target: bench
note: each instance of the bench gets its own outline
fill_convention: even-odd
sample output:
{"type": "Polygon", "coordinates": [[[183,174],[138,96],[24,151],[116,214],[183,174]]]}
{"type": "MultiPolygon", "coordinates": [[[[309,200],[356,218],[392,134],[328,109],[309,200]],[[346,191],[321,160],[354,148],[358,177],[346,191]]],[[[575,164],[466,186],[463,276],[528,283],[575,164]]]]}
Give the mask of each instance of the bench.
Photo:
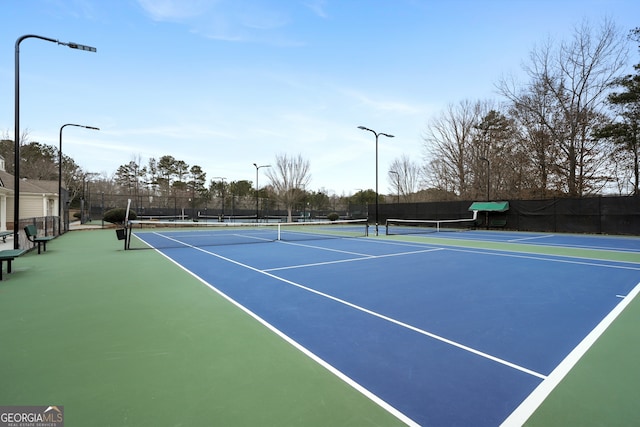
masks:
{"type": "Polygon", "coordinates": [[[41,252],[41,245],[45,253],[46,251],[46,243],[55,238],[52,236],[38,236],[36,225],[31,224],[24,227],[25,232],[28,240],[34,243],[34,245],[37,244],[38,250],[38,254],[42,253],[41,252]]]}
{"type": "Polygon", "coordinates": [[[12,235],[13,233],[13,231],[0,231],[0,238],[2,238],[3,243],[6,243],[6,239],[7,237],[12,235]]]}
{"type": "Polygon", "coordinates": [[[489,226],[492,227],[505,227],[507,222],[507,220],[505,219],[491,219],[489,223],[489,226]]]}
{"type": "Polygon", "coordinates": [[[12,261],[16,258],[24,254],[28,250],[24,249],[14,249],[12,250],[6,250],[0,251],[0,281],[3,280],[2,273],[2,269],[4,261],[7,261],[7,273],[9,274],[11,273],[12,261]]]}

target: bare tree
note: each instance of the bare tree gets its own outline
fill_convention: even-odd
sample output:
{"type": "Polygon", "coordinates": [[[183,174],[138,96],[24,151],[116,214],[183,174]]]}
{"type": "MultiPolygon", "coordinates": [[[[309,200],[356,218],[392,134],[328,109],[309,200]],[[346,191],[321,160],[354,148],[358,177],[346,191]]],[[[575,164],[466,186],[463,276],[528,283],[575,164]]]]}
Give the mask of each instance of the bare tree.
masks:
{"type": "MultiPolygon", "coordinates": [[[[622,34],[610,21],[605,20],[598,32],[594,32],[586,22],[576,28],[571,42],[561,42],[557,48],[550,42],[532,51],[529,64],[525,68],[531,79],[531,84],[523,89],[505,81],[500,82],[498,86],[501,93],[511,101],[515,109],[520,111],[520,118],[528,117],[528,124],[538,126],[538,131],[529,135],[538,137],[537,142],[551,143],[554,160],[551,170],[544,169],[544,173],[552,173],[561,179],[559,190],[574,196],[589,194],[597,190],[605,177],[604,172],[607,153],[591,133],[601,120],[601,112],[609,85],[625,64],[627,51],[622,34]]],[[[537,150],[537,160],[544,160],[538,166],[547,168],[546,161],[537,150]]],[[[542,175],[543,181],[550,177],[542,175]]]]}
{"type": "Polygon", "coordinates": [[[277,198],[286,207],[288,215],[288,221],[292,222],[292,211],[296,203],[300,202],[304,198],[305,192],[305,188],[308,184],[310,180],[309,170],[311,164],[299,154],[295,157],[290,158],[285,154],[276,155],[275,167],[267,169],[266,175],[270,180],[277,198]]]}
{"type": "Polygon", "coordinates": [[[425,151],[425,157],[429,165],[427,169],[428,179],[439,184],[436,188],[457,193],[460,197],[467,197],[469,190],[468,184],[469,176],[469,170],[468,166],[471,155],[471,145],[480,115],[481,103],[466,100],[455,106],[451,104],[441,116],[429,122],[426,129],[423,146],[425,151]],[[444,185],[448,187],[440,187],[444,185]]]}
{"type": "Polygon", "coordinates": [[[394,160],[390,167],[388,174],[389,181],[391,182],[392,186],[390,190],[391,193],[397,193],[398,199],[401,195],[404,202],[414,202],[413,197],[418,190],[421,179],[421,174],[422,170],[420,166],[417,162],[411,160],[411,157],[405,154],[401,158],[394,160]]]}

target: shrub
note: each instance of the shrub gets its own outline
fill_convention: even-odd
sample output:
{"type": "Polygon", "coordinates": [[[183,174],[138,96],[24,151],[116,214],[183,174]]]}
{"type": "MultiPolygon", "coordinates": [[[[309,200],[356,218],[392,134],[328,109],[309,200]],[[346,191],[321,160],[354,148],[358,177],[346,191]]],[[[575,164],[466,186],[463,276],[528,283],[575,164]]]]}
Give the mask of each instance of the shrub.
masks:
{"type": "Polygon", "coordinates": [[[335,221],[339,219],[339,214],[335,212],[332,212],[327,215],[328,220],[333,221],[335,221]]]}
{"type": "MultiPolygon", "coordinates": [[[[104,217],[103,216],[104,221],[109,222],[115,224],[123,225],[125,218],[126,213],[126,209],[122,208],[115,208],[105,212],[104,217]]],[[[132,220],[136,219],[137,215],[134,211],[130,210],[129,213],[129,219],[132,220]]]]}

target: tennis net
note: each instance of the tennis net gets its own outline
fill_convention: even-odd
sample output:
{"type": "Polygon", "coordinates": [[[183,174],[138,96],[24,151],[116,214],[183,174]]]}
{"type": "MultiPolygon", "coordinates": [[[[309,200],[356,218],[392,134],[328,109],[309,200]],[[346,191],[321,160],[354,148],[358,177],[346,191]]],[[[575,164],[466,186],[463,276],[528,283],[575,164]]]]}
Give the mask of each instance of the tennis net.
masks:
{"type": "Polygon", "coordinates": [[[387,219],[386,224],[386,235],[399,235],[414,234],[433,233],[459,231],[464,231],[473,229],[477,226],[476,218],[467,219],[429,220],[407,219],[387,219]]]}
{"type": "Polygon", "coordinates": [[[262,223],[222,222],[153,221],[135,220],[129,222],[127,248],[134,249],[153,248],[157,249],[177,247],[201,247],[225,245],[257,243],[280,241],[296,241],[361,237],[368,236],[368,225],[366,220],[353,220],[289,223],[262,223]]]}

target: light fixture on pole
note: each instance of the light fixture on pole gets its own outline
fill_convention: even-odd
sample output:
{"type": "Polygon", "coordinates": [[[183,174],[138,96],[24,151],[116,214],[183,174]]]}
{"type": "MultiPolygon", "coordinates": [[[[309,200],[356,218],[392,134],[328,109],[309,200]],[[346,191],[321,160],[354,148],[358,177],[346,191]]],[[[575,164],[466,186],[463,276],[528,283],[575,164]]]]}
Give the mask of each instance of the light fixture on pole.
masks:
{"type": "Polygon", "coordinates": [[[483,157],[480,157],[480,160],[486,162],[487,164],[487,169],[486,188],[486,195],[487,201],[490,201],[490,162],[487,158],[483,157]]]}
{"type": "Polygon", "coordinates": [[[92,130],[100,130],[99,128],[91,126],[80,125],[78,124],[67,123],[60,127],[59,136],[59,146],[58,183],[58,233],[61,234],[62,226],[61,228],[62,220],[62,164],[63,160],[62,151],[62,139],[63,129],[67,126],[71,126],[84,128],[92,130]]]}
{"type": "Polygon", "coordinates": [[[13,229],[14,245],[14,249],[19,249],[19,209],[20,187],[20,141],[19,137],[20,133],[20,125],[19,120],[20,116],[19,91],[20,93],[19,74],[19,53],[20,43],[27,38],[35,38],[55,43],[77,49],[92,52],[97,52],[96,48],[71,42],[61,42],[58,40],[37,35],[30,34],[19,37],[16,41],[15,46],[15,107],[14,114],[15,116],[14,131],[14,224],[13,229]]]}
{"type": "Polygon", "coordinates": [[[379,133],[371,129],[367,128],[363,126],[358,126],[358,130],[359,129],[371,132],[375,135],[376,149],[376,166],[375,164],[376,176],[375,192],[376,197],[375,204],[375,233],[377,237],[378,235],[379,216],[378,213],[379,211],[378,206],[379,202],[378,200],[379,196],[378,189],[378,139],[380,135],[385,136],[389,138],[393,138],[395,136],[389,134],[383,133],[379,133]]]}
{"type": "Polygon", "coordinates": [[[259,176],[258,172],[260,168],[271,167],[271,165],[262,165],[258,166],[257,163],[253,163],[253,164],[256,169],[256,222],[259,222],[259,189],[258,182],[259,176]]]}
{"type": "MultiPolygon", "coordinates": [[[[486,190],[486,197],[488,203],[490,200],[490,160],[484,157],[480,157],[480,160],[486,162],[487,164],[486,190]]],[[[489,229],[489,213],[488,209],[485,213],[485,218],[486,228],[489,229]]]]}

